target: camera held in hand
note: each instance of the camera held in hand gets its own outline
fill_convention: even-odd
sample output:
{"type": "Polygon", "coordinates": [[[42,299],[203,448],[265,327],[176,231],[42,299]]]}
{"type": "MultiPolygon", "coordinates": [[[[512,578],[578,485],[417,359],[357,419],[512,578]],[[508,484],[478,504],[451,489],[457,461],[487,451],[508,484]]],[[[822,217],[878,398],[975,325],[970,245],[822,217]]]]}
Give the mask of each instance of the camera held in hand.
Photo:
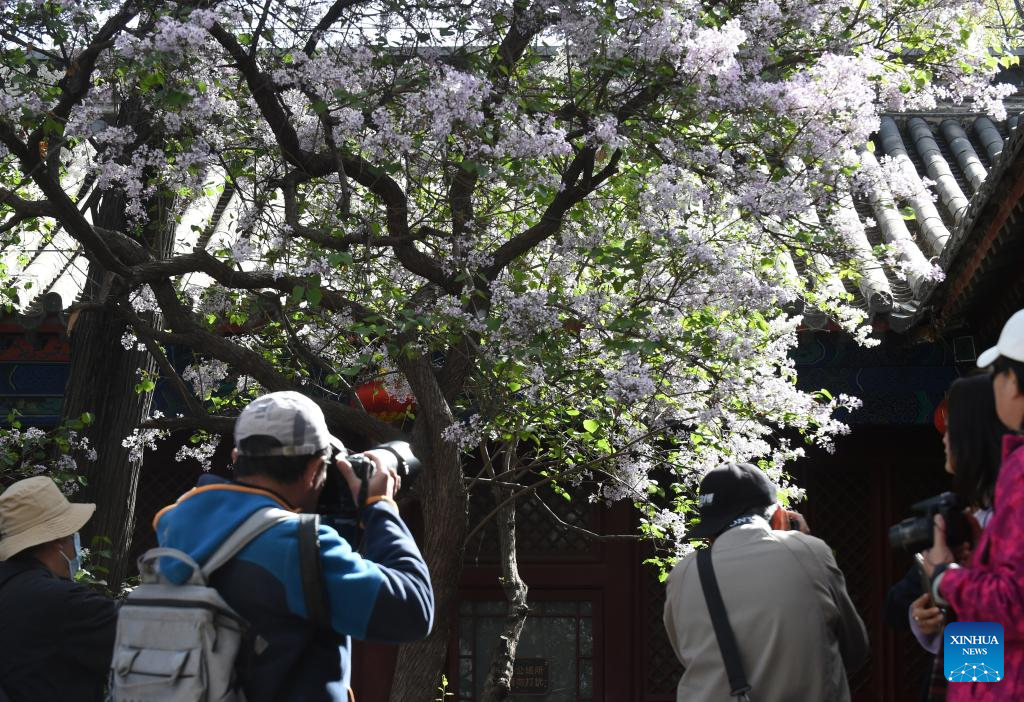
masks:
{"type": "MultiPolygon", "coordinates": [[[[345,458],[350,464],[355,475],[361,482],[359,506],[365,504],[368,483],[376,469],[374,462],[362,453],[357,454],[347,453],[340,447],[336,447],[331,457],[325,485],[320,497],[318,508],[319,514],[336,516],[346,519],[357,520],[358,508],[348,487],[334,464],[340,458],[345,458]]],[[[404,441],[391,441],[372,448],[371,450],[382,450],[392,454],[396,461],[396,471],[403,480],[416,475],[421,467],[421,463],[412,452],[409,444],[404,441]]]]}
{"type": "Polygon", "coordinates": [[[964,506],[958,496],[951,492],[944,492],[911,505],[912,510],[920,515],[903,520],[889,529],[890,546],[895,549],[900,548],[910,552],[918,552],[933,547],[933,538],[934,518],[936,514],[941,515],[945,522],[947,544],[951,548],[956,548],[965,542],[970,534],[969,524],[963,512],[964,506]]]}

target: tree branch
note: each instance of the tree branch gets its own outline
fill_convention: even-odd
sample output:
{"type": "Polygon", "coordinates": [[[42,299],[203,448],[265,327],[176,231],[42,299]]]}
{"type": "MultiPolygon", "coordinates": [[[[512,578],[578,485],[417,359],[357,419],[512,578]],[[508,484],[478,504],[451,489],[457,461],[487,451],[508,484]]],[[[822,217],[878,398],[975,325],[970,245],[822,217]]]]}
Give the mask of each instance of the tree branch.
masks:
{"type": "Polygon", "coordinates": [[[249,55],[238,42],[235,36],[219,23],[214,23],[208,31],[216,39],[232,58],[245,79],[251,93],[268,125],[274,134],[285,160],[303,170],[307,167],[308,154],[301,148],[298,137],[284,109],[278,99],[278,89],[269,75],[260,69],[254,57],[249,55]]]}
{"type": "Polygon", "coordinates": [[[538,222],[514,237],[496,250],[491,265],[480,271],[485,280],[492,281],[514,260],[557,232],[561,226],[563,217],[567,211],[580,202],[615,173],[621,158],[621,150],[616,150],[605,168],[595,177],[588,174],[588,163],[591,170],[596,150],[594,146],[586,146],[578,152],[562,179],[563,187],[548,206],[538,222]],[[584,182],[579,184],[581,177],[584,182]]]}
{"type": "Polygon", "coordinates": [[[536,492],[532,495],[549,516],[553,520],[564,529],[580,534],[589,539],[600,541],[639,541],[641,537],[635,534],[613,534],[605,535],[599,534],[579,526],[567,523],[557,515],[545,501],[536,492]]]}
{"type": "Polygon", "coordinates": [[[264,7],[256,27],[252,34],[252,39],[249,54],[249,59],[254,59],[258,48],[260,37],[265,26],[269,13],[270,7],[272,0],[265,0],[264,7]]]}
{"type": "MultiPolygon", "coordinates": [[[[649,433],[631,439],[621,448],[611,454],[592,459],[582,464],[578,464],[567,470],[555,472],[536,481],[511,494],[505,502],[516,500],[526,494],[552,482],[568,478],[596,467],[621,455],[633,445],[647,438],[649,433]]],[[[484,527],[488,521],[498,514],[505,503],[501,503],[493,510],[483,517],[465,538],[465,543],[470,543],[472,537],[484,527]]]]}
{"type": "MultiPolygon", "coordinates": [[[[186,345],[223,361],[234,368],[253,377],[270,391],[289,390],[303,391],[258,354],[205,329],[196,323],[191,314],[177,298],[177,294],[169,280],[164,279],[151,284],[161,309],[174,332],[152,330],[153,336],[159,341],[186,345]]],[[[354,408],[311,396],[324,412],[329,423],[340,426],[376,441],[384,441],[396,438],[401,434],[388,424],[354,408]]]]}
{"type": "Polygon", "coordinates": [[[59,184],[37,168],[41,163],[38,148],[34,151],[18,138],[12,127],[6,120],[0,119],[0,140],[21,161],[23,173],[32,177],[47,199],[52,210],[52,214],[47,214],[58,220],[67,232],[74,238],[109,271],[122,275],[127,274],[127,269],[123,262],[117,258],[59,184]]]}
{"type": "Polygon", "coordinates": [[[201,430],[230,436],[233,432],[236,417],[206,415],[202,416],[162,417],[150,419],[140,423],[142,428],[165,430],[169,431],[188,430],[201,430]]]}
{"type": "MultiPolygon", "coordinates": [[[[93,38],[89,45],[69,65],[64,77],[57,84],[62,90],[62,95],[57,105],[50,111],[49,115],[63,124],[73,108],[87,93],[91,85],[92,74],[99,56],[105,50],[113,46],[113,38],[128,25],[139,11],[135,0],[127,0],[116,15],[107,20],[93,38]]],[[[37,152],[39,144],[45,137],[47,128],[45,122],[35,129],[26,141],[31,149],[37,152]]]]}
{"type": "MultiPolygon", "coordinates": [[[[192,272],[203,272],[228,288],[248,290],[271,289],[290,295],[296,286],[309,286],[309,279],[275,272],[248,272],[235,269],[204,251],[195,251],[164,260],[150,260],[134,266],[128,281],[133,285],[145,283],[154,284],[172,277],[192,272]]],[[[322,291],[321,306],[334,311],[347,312],[357,319],[365,320],[373,316],[372,311],[355,301],[346,298],[334,290],[325,287],[322,291]]]]}
{"type": "MultiPolygon", "coordinates": [[[[311,154],[301,148],[297,135],[278,99],[278,89],[268,74],[262,72],[254,59],[247,54],[234,36],[217,22],[208,30],[235,61],[276,140],[286,161],[297,167],[304,177],[322,177],[341,168],[344,173],[379,197],[385,205],[387,227],[390,234],[401,242],[409,233],[407,198],[401,187],[381,168],[375,167],[358,155],[339,155],[337,151],[327,154],[311,154]]],[[[459,286],[447,276],[435,260],[408,244],[394,244],[395,257],[411,272],[439,285],[453,294],[459,293],[459,286]]],[[[298,174],[294,174],[295,182],[299,180],[298,174]]]]}
{"type": "MultiPolygon", "coordinates": [[[[209,31],[235,61],[266,121],[274,134],[285,160],[296,167],[308,177],[323,176],[338,170],[338,153],[312,155],[301,148],[297,134],[279,100],[278,89],[269,75],[261,70],[253,57],[247,54],[234,35],[216,22],[209,31]]],[[[346,174],[378,196],[385,204],[387,229],[392,236],[402,238],[409,234],[407,198],[401,187],[380,168],[374,167],[358,155],[342,155],[340,164],[346,174]]],[[[406,269],[440,286],[456,295],[460,287],[446,275],[440,265],[432,258],[415,249],[411,244],[394,245],[395,255],[406,269]]]]}
{"type": "Polygon", "coordinates": [[[125,301],[119,299],[117,306],[121,314],[129,321],[137,336],[141,338],[148,351],[157,363],[163,375],[176,389],[192,415],[201,417],[207,415],[206,410],[195,396],[188,388],[180,375],[170,362],[151,332],[151,327],[140,317],[135,313],[125,301]]]}
{"type": "MultiPolygon", "coordinates": [[[[511,686],[518,643],[529,612],[527,601],[528,589],[519,572],[517,558],[516,529],[516,506],[513,500],[505,502],[499,513],[499,548],[502,573],[499,580],[508,601],[508,610],[503,631],[492,654],[490,669],[484,684],[482,702],[502,702],[508,698],[511,686]]],[[[506,448],[502,458],[505,470],[511,466],[515,452],[514,445],[506,448]]],[[[502,503],[506,490],[498,484],[492,486],[496,502],[502,503]]],[[[488,454],[485,458],[493,476],[494,470],[488,454]]]]}
{"type": "Polygon", "coordinates": [[[0,188],[0,204],[9,206],[16,214],[24,219],[35,217],[47,217],[56,218],[56,211],[48,201],[28,200],[21,198],[12,191],[4,188],[0,188]]]}
{"type": "Polygon", "coordinates": [[[315,50],[316,46],[323,35],[341,16],[344,11],[365,1],[366,0],[336,0],[311,33],[303,50],[307,56],[311,56],[315,50]]]}
{"type": "MultiPolygon", "coordinates": [[[[522,58],[531,41],[544,27],[546,23],[538,21],[527,23],[524,18],[529,4],[526,0],[516,0],[513,5],[513,12],[508,29],[499,46],[493,61],[488,70],[489,80],[494,86],[483,106],[483,111],[489,118],[492,114],[492,107],[504,98],[511,84],[516,63],[522,58]],[[529,26],[529,30],[524,32],[523,26],[529,26]]],[[[473,197],[479,178],[478,173],[468,171],[460,164],[455,164],[455,172],[448,193],[448,201],[451,214],[453,238],[461,237],[474,216],[473,197]]]]}
{"type": "Polygon", "coordinates": [[[56,53],[39,46],[37,43],[26,41],[14,34],[0,29],[0,37],[27,49],[31,52],[36,52],[49,58],[62,68],[65,64],[64,57],[56,53]]]}

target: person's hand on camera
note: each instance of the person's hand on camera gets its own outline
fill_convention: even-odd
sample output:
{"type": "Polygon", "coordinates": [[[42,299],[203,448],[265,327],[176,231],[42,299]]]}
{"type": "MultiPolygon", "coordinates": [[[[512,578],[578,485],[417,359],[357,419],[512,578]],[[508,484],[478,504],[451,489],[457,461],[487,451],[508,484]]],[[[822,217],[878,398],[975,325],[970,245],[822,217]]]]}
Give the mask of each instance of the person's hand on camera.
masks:
{"type": "MultiPolygon", "coordinates": [[[[401,479],[397,471],[396,459],[390,452],[371,450],[360,454],[372,460],[375,469],[367,482],[366,499],[379,496],[393,500],[401,484],[401,479]]],[[[361,480],[355,474],[349,461],[345,458],[339,458],[335,463],[350,490],[355,504],[361,507],[360,500],[361,480]]]]}
{"type": "Polygon", "coordinates": [[[940,632],[944,623],[944,616],[942,610],[933,604],[930,594],[924,593],[912,602],[911,609],[911,615],[915,623],[922,633],[928,636],[934,635],[940,632]]]}
{"type": "Polygon", "coordinates": [[[810,530],[805,517],[801,513],[794,511],[787,511],[787,516],[790,521],[790,528],[798,530],[805,534],[810,534],[810,530]]]}
{"type": "Polygon", "coordinates": [[[774,530],[788,531],[789,530],[798,530],[805,534],[809,534],[810,531],[805,518],[798,512],[787,510],[783,507],[779,506],[773,515],[769,526],[774,530]]]}
{"type": "Polygon", "coordinates": [[[934,520],[933,535],[933,546],[921,553],[923,560],[922,567],[929,578],[933,575],[935,568],[940,565],[954,562],[954,555],[947,544],[946,538],[945,521],[941,515],[936,515],[934,520]]]}

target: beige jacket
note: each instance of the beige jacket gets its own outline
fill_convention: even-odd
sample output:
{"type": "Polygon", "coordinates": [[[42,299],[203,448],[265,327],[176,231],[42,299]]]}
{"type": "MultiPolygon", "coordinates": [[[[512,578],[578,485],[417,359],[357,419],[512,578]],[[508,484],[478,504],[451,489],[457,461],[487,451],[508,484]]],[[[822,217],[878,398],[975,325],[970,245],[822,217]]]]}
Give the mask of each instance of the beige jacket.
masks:
{"type": "MultiPolygon", "coordinates": [[[[752,702],[848,702],[850,698],[847,674],[862,666],[869,654],[867,632],[847,593],[844,579],[828,546],[820,539],[794,531],[772,531],[764,520],[726,530],[713,544],[712,560],[724,604],[739,647],[752,702]]],[[[678,685],[677,702],[731,702],[726,673],[699,580],[695,553],[678,562],[668,579],[664,623],[675,653],[686,669],[678,685]]]]}

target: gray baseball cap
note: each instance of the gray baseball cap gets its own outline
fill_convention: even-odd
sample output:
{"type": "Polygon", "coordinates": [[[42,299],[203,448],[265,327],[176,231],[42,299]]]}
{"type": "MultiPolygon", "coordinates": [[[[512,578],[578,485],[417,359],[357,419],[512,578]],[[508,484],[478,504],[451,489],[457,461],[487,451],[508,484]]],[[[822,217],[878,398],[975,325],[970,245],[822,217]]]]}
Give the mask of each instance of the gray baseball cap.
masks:
{"type": "Polygon", "coordinates": [[[326,450],[330,447],[343,448],[343,443],[329,432],[322,409],[311,399],[295,391],[281,391],[264,395],[251,402],[239,415],[234,428],[235,444],[240,455],[253,456],[302,456],[315,454],[326,450]],[[242,441],[252,436],[265,436],[274,438],[281,445],[255,452],[242,450],[242,441]]]}

